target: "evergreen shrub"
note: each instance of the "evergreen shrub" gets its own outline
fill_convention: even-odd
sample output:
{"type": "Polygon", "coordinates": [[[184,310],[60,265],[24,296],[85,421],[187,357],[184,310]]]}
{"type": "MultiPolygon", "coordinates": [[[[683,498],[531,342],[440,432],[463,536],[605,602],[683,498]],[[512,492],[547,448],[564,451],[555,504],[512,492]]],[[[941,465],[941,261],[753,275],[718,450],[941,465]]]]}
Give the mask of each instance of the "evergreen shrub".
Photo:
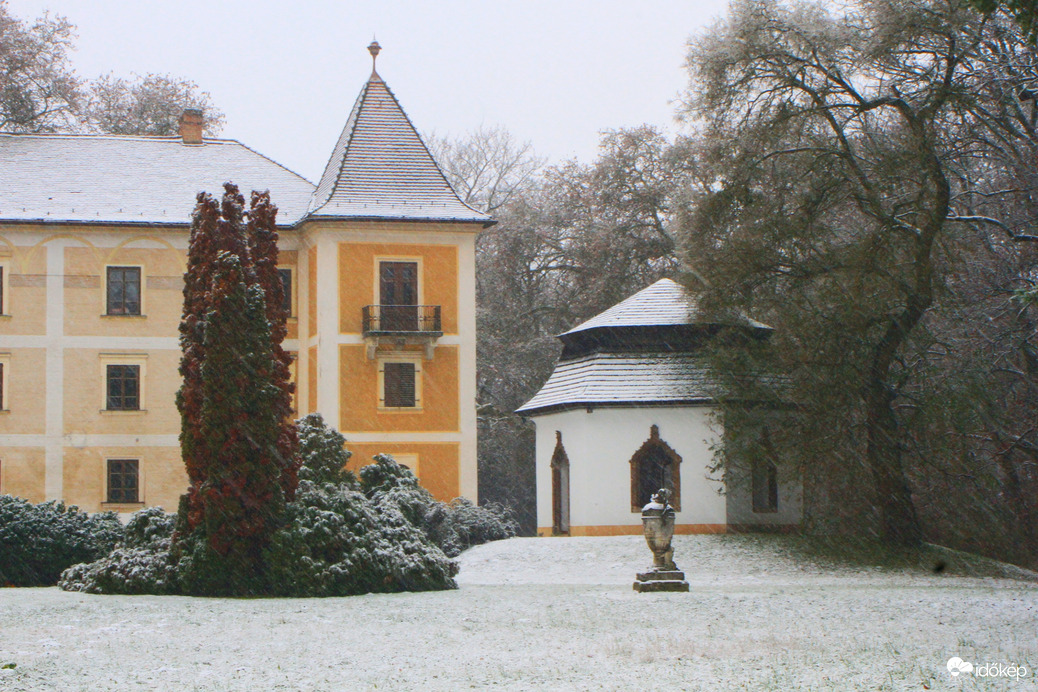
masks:
{"type": "Polygon", "coordinates": [[[114,513],[108,512],[91,516],[75,507],[54,501],[36,504],[8,495],[0,495],[0,586],[51,586],[56,584],[63,570],[76,563],[94,560],[108,553],[123,536],[123,527],[114,513]]]}
{"type": "Polygon", "coordinates": [[[450,503],[439,502],[426,490],[420,486],[417,479],[409,469],[397,463],[390,455],[377,455],[373,464],[364,467],[359,471],[362,491],[384,512],[394,507],[412,524],[418,528],[449,557],[455,557],[471,546],[516,536],[519,528],[509,511],[497,505],[479,506],[464,498],[457,498],[450,503]]]}
{"type": "Polygon", "coordinates": [[[123,531],[123,539],[109,554],[92,563],[76,564],[62,574],[58,584],[63,590],[90,593],[123,594],[159,594],[178,593],[177,570],[169,551],[175,520],[175,515],[166,514],[162,508],[152,507],[135,512],[123,531]]]}

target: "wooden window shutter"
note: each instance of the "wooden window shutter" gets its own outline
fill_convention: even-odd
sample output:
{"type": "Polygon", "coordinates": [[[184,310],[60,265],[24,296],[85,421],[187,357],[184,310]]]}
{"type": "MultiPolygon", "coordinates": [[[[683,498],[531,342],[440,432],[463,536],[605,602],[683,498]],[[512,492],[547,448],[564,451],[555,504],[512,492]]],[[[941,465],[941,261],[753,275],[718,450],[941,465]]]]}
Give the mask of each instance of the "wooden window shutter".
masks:
{"type": "Polygon", "coordinates": [[[383,366],[383,387],[384,407],[417,407],[417,389],[416,385],[417,369],[415,363],[407,362],[385,362],[383,366]]]}

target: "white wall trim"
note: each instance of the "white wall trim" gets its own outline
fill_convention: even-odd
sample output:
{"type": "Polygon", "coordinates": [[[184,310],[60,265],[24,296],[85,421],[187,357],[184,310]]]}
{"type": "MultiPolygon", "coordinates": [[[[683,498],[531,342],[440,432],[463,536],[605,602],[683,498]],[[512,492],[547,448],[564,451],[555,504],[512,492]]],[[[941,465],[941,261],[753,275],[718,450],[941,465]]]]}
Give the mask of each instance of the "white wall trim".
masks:
{"type": "Polygon", "coordinates": [[[44,494],[46,500],[63,500],[63,451],[61,441],[64,423],[64,331],[65,300],[64,296],[65,250],[72,240],[66,239],[55,239],[46,245],[46,311],[45,315],[46,337],[41,345],[37,336],[37,344],[46,347],[45,366],[45,428],[46,432],[44,494]]]}
{"type": "Polygon", "coordinates": [[[433,443],[458,443],[462,441],[462,434],[453,432],[350,432],[346,431],[342,433],[348,442],[365,443],[420,443],[424,442],[433,443]]]}

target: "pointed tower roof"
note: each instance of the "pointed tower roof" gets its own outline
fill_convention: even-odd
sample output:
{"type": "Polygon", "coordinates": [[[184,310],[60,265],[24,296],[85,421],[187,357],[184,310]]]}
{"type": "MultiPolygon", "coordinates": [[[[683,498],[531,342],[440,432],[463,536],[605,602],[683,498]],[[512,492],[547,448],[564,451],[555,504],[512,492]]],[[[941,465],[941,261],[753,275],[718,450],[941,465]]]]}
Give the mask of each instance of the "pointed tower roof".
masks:
{"type": "Polygon", "coordinates": [[[464,204],[453,190],[396,98],[374,68],[374,59],[380,50],[376,41],[369,48],[373,58],[372,74],[360,93],[310,203],[308,215],[312,218],[337,218],[474,222],[488,225],[494,223],[489,216],[464,204]]]}

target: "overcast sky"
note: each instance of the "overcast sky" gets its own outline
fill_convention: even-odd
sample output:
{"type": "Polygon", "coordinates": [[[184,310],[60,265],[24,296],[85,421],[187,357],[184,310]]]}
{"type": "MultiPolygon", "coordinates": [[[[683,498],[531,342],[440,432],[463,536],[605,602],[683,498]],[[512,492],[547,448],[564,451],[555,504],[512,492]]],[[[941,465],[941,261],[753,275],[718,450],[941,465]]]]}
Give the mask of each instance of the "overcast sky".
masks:
{"type": "Polygon", "coordinates": [[[421,133],[460,135],[481,125],[503,125],[553,162],[573,157],[588,161],[595,157],[600,130],[649,123],[673,130],[674,101],[685,84],[683,63],[688,37],[702,31],[725,12],[728,0],[649,1],[565,0],[362,2],[315,0],[7,0],[11,13],[25,20],[46,11],[67,16],[78,28],[77,51],[73,57],[79,76],[91,78],[111,70],[118,76],[159,72],[192,79],[211,94],[214,102],[228,116],[222,136],[239,140],[315,182],[319,176],[372,65],[366,49],[374,34],[383,48],[377,68],[421,133]]]}

